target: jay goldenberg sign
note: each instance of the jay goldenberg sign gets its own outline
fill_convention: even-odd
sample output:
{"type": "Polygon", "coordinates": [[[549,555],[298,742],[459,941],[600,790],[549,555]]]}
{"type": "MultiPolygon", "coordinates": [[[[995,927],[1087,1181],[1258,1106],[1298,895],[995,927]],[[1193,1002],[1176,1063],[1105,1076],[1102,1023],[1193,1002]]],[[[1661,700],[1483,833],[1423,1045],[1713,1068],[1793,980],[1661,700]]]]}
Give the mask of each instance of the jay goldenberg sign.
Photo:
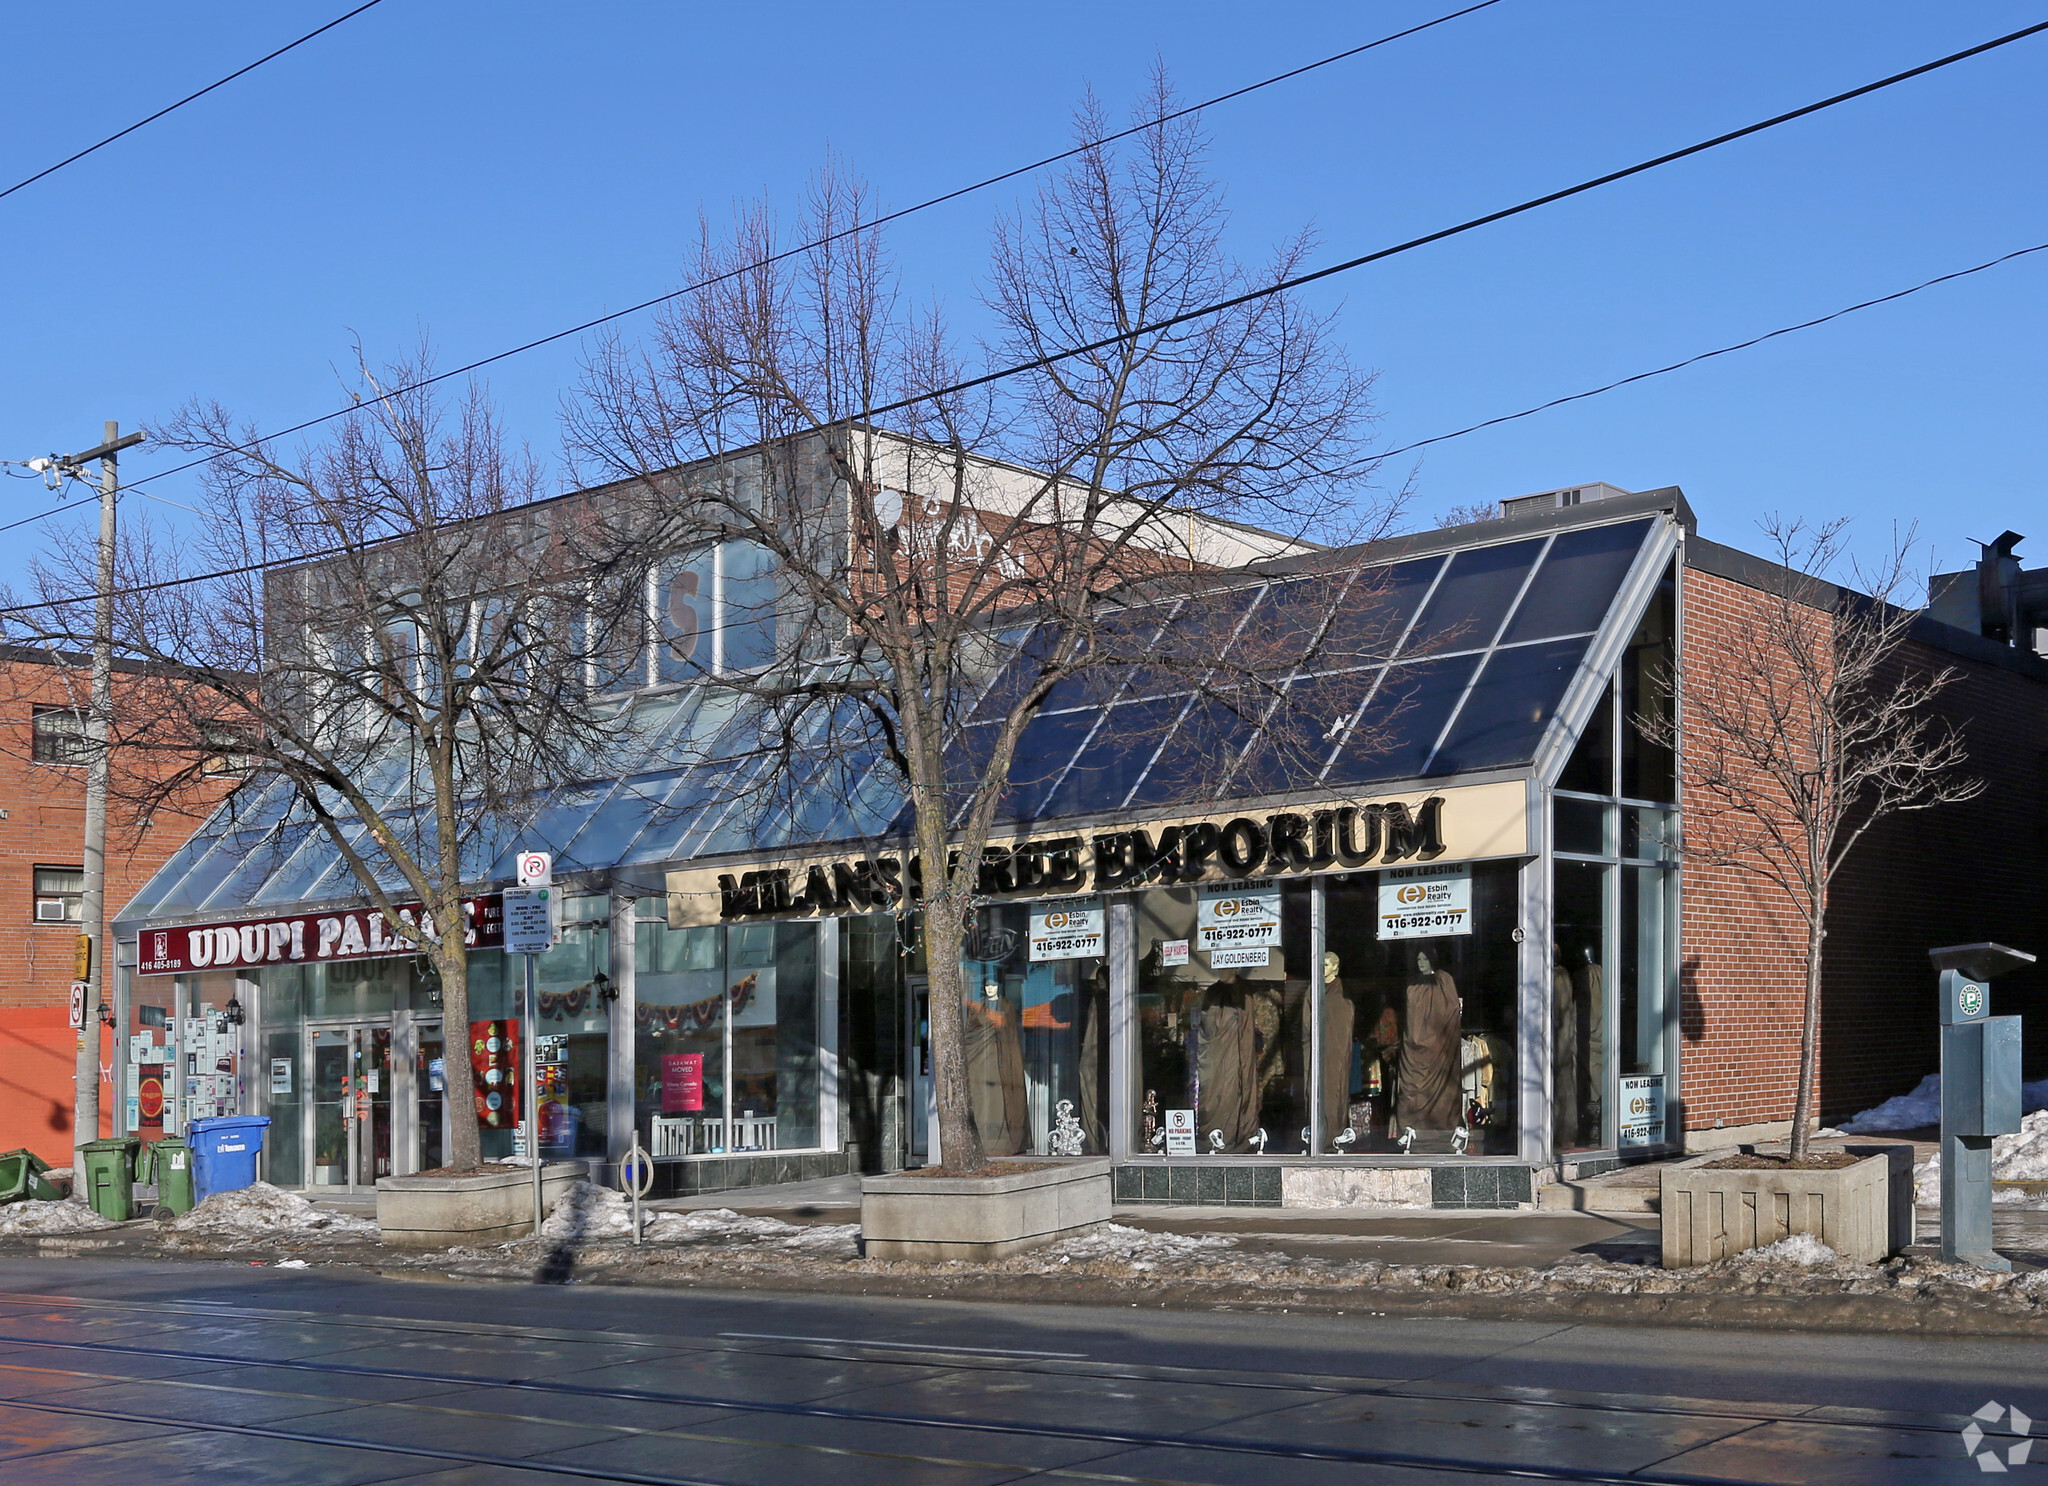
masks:
{"type": "MultiPolygon", "coordinates": [[[[419,954],[419,947],[377,910],[358,908],[319,913],[291,914],[214,924],[144,927],[138,935],[136,974],[142,975],[176,974],[238,966],[349,961],[419,954]]],[[[493,893],[464,901],[464,943],[473,949],[502,946],[501,897],[493,893]]],[[[417,903],[399,906],[398,919],[434,940],[440,936],[432,920],[417,903]]]]}

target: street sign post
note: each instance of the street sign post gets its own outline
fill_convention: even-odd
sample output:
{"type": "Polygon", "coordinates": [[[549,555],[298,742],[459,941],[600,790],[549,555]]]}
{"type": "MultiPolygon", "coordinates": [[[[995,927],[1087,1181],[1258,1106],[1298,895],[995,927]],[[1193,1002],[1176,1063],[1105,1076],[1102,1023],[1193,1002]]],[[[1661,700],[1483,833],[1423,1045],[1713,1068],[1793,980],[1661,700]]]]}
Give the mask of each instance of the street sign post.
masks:
{"type": "Polygon", "coordinates": [[[502,893],[505,952],[524,956],[525,1023],[524,1060],[526,1154],[532,1164],[534,1236],[539,1238],[544,1215],[536,1045],[538,1030],[537,975],[535,956],[547,952],[554,943],[554,912],[551,857],[545,852],[521,852],[516,863],[520,886],[502,893]]]}

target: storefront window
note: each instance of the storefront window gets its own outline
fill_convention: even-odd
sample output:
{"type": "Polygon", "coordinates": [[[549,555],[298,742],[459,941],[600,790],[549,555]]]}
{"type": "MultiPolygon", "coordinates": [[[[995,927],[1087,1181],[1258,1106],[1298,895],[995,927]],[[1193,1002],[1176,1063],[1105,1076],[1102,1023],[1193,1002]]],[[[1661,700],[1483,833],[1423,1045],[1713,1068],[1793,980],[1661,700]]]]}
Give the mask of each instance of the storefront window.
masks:
{"type": "Polygon", "coordinates": [[[962,963],[963,1032],[971,1114],[985,1155],[1101,1155],[1107,1151],[1108,974],[1104,950],[1104,910],[1098,898],[984,907],[969,930],[962,963]]]}
{"type": "Polygon", "coordinates": [[[1554,870],[1552,981],[1552,1125],[1554,1145],[1560,1150],[1596,1148],[1614,1143],[1604,1120],[1608,1111],[1605,988],[1605,901],[1610,868],[1601,864],[1559,859],[1554,870]]]}
{"type": "Polygon", "coordinates": [[[1338,1075],[1343,1099],[1325,1083],[1325,1126],[1332,1151],[1380,1153],[1506,1155],[1517,1149],[1516,1079],[1518,864],[1504,863],[1447,864],[1339,875],[1327,881],[1326,947],[1338,959],[1323,1010],[1325,1067],[1338,1075]]]}
{"type": "Polygon", "coordinates": [[[894,1170],[908,1165],[910,1128],[907,1105],[905,952],[897,918],[887,913],[847,917],[840,921],[840,986],[843,1021],[839,1079],[844,1132],[862,1170],[894,1170]]]}
{"type": "MultiPolygon", "coordinates": [[[[642,1139],[656,1158],[815,1149],[820,1141],[821,1038],[817,965],[818,925],[807,922],[671,929],[663,916],[647,916],[635,924],[635,1108],[642,1139]]],[[[663,915],[664,900],[643,898],[643,914],[663,915]]]]}
{"type": "Polygon", "coordinates": [[[1245,882],[1212,888],[1157,889],[1138,895],[1136,946],[1140,1066],[1138,1136],[1141,1149],[1153,1154],[1300,1154],[1308,1149],[1310,1078],[1310,887],[1302,883],[1245,882]],[[1168,1144],[1173,1111],[1193,1111],[1194,1152],[1176,1150],[1168,1144]]]}

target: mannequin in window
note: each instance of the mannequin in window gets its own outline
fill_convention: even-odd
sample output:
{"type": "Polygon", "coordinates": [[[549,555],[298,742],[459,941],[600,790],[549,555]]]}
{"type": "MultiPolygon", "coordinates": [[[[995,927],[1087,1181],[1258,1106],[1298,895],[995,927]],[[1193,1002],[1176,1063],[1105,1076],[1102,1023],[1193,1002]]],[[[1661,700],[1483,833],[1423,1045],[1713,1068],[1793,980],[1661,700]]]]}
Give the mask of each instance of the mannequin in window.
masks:
{"type": "Polygon", "coordinates": [[[1460,1123],[1459,1060],[1462,1004],[1451,974],[1436,967],[1428,950],[1420,948],[1414,955],[1413,971],[1406,987],[1399,1066],[1398,1118],[1401,1124],[1421,1130],[1448,1131],[1460,1123]]]}
{"type": "Polygon", "coordinates": [[[1103,1115],[1107,1099],[1108,1046],[1107,1012],[1108,1006],[1108,972],[1105,964],[1099,966],[1078,989],[1079,1047],[1079,1118],[1089,1154],[1101,1154],[1108,1151],[1103,1115]]]}
{"type": "Polygon", "coordinates": [[[988,981],[978,1001],[963,1006],[964,1047],[968,1078],[970,1110],[985,1154],[995,1157],[1020,1154],[1028,1138],[1025,1073],[1018,1017],[1002,997],[1000,983],[988,981]]]}
{"type": "Polygon", "coordinates": [[[1256,1006],[1249,1004],[1246,988],[1234,980],[1217,982],[1204,992],[1192,1036],[1197,1087],[1198,1148],[1212,1150],[1211,1133],[1219,1134],[1223,1151],[1243,1151],[1257,1128],[1258,1102],[1256,1006]]]}
{"type": "MultiPolygon", "coordinates": [[[[1323,995],[1321,1026],[1321,1121],[1326,1149],[1337,1150],[1335,1142],[1349,1125],[1349,1114],[1355,1018],[1355,1008],[1339,979],[1340,959],[1335,952],[1326,952],[1322,959],[1323,995]]],[[[1357,1134],[1361,1139],[1367,1132],[1361,1129],[1357,1134]]]]}
{"type": "Polygon", "coordinates": [[[1600,1138],[1601,1114],[1606,1076],[1604,1042],[1604,974],[1591,943],[1583,947],[1583,962],[1574,968],[1579,1013],[1581,1065],[1584,1070],[1586,1094],[1585,1125],[1592,1139],[1600,1138]]]}
{"type": "Polygon", "coordinates": [[[1552,1038],[1553,1042],[1553,1097],[1552,1120],[1554,1141],[1561,1146],[1577,1145],[1583,1138],[1580,1120],[1581,1039],[1582,1035],[1576,983],[1562,946],[1554,943],[1552,982],[1553,990],[1552,1038]]]}

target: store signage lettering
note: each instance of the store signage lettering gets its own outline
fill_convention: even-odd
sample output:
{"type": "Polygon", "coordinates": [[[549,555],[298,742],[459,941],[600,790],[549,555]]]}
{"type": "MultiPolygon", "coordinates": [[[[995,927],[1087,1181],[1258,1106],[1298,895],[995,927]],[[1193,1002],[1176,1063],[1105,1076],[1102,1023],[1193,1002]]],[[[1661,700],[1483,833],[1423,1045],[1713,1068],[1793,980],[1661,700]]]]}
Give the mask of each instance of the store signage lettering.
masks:
{"type": "MultiPolygon", "coordinates": [[[[1398,801],[1162,826],[987,846],[979,871],[978,889],[983,896],[1041,896],[1122,890],[1275,874],[1363,868],[1410,859],[1428,861],[1445,854],[1442,795],[1432,795],[1413,807],[1398,801]]],[[[876,856],[716,875],[721,920],[771,915],[829,915],[883,910],[922,899],[921,861],[916,857],[876,856]]]]}
{"type": "MultiPolygon", "coordinates": [[[[420,953],[420,947],[401,932],[394,932],[382,911],[354,909],[194,926],[146,927],[139,933],[137,975],[177,974],[212,968],[395,957],[420,953]]],[[[500,947],[503,941],[501,900],[496,894],[465,900],[465,944],[472,948],[500,947]]],[[[439,938],[433,920],[418,903],[399,906],[398,919],[432,939],[439,938]]]]}

